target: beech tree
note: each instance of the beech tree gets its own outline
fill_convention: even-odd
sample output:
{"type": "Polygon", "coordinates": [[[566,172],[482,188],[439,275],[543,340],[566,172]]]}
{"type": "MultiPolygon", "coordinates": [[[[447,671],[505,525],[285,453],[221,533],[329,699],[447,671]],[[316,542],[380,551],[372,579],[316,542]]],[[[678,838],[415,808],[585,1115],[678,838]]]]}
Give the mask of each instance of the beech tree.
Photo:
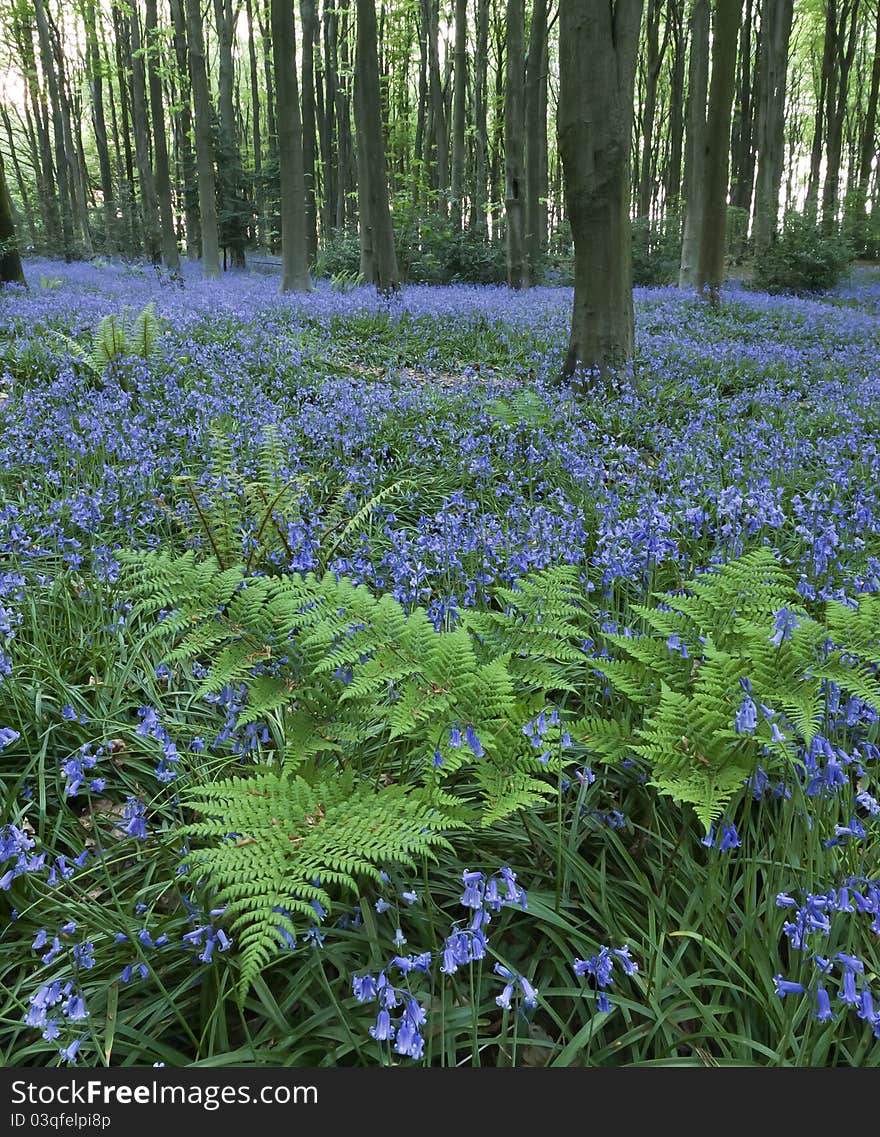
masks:
{"type": "Polygon", "coordinates": [[[633,90],[643,0],[560,0],[560,75],[559,144],[563,164],[566,200],[575,248],[574,304],[570,339],[563,374],[573,376],[578,368],[597,370],[601,377],[626,366],[634,357],[634,325],[630,244],[630,179],[633,90]]]}
{"type": "Polygon", "coordinates": [[[306,197],[302,145],[302,132],[297,87],[293,0],[271,0],[271,23],[274,60],[281,197],[281,213],[282,291],[302,291],[309,289],[309,280],[305,204],[306,197]]]}
{"type": "Polygon", "coordinates": [[[15,223],[12,204],[7,185],[5,171],[2,161],[0,161],[0,285],[7,283],[26,283],[16,239],[15,223]]]}
{"type": "Polygon", "coordinates": [[[384,142],[382,129],[375,7],[374,0],[356,0],[357,32],[355,83],[355,114],[357,133],[358,199],[361,250],[361,270],[365,280],[375,285],[382,292],[395,292],[399,287],[400,282],[389,202],[384,142]]]}

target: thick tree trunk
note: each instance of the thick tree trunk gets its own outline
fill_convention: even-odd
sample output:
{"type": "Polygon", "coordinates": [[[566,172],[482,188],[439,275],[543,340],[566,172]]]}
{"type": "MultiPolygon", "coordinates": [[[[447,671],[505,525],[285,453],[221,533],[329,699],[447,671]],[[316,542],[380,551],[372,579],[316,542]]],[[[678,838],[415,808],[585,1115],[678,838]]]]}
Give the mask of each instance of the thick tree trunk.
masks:
{"type": "Polygon", "coordinates": [[[454,81],[452,127],[451,217],[453,228],[457,231],[463,227],[463,207],[465,172],[465,118],[467,87],[467,0],[455,0],[455,15],[454,81]]]}
{"type": "Polygon", "coordinates": [[[526,192],[524,158],[525,141],[524,98],[524,0],[507,0],[506,12],[507,44],[504,115],[505,218],[506,222],[507,271],[508,285],[515,289],[527,288],[529,282],[525,238],[525,200],[526,192]]]}
{"type": "Polygon", "coordinates": [[[709,62],[710,0],[693,0],[690,21],[690,50],[688,71],[687,121],[685,151],[684,222],[679,283],[680,288],[696,288],[703,209],[703,186],[706,140],[706,112],[708,92],[709,62]]]}
{"type": "Polygon", "coordinates": [[[716,0],[712,53],[712,69],[707,117],[705,155],[703,178],[703,209],[697,279],[697,289],[713,302],[717,302],[724,277],[731,114],[736,75],[736,57],[742,0],[716,0]]]}
{"type": "Polygon", "coordinates": [[[187,24],[189,59],[195,119],[195,140],[202,247],[203,272],[209,277],[220,277],[219,243],[214,166],[214,146],[212,132],[212,113],[206,66],[200,0],[185,0],[187,24]]]}
{"type": "Polygon", "coordinates": [[[0,285],[9,283],[26,284],[16,237],[13,209],[2,161],[0,161],[0,285]]]}
{"type": "Polygon", "coordinates": [[[869,182],[873,161],[877,151],[877,125],[878,95],[880,95],[880,2],[877,5],[873,60],[868,99],[861,138],[858,183],[863,203],[867,197],[869,182]]]}
{"type": "Polygon", "coordinates": [[[524,95],[525,161],[525,251],[528,267],[528,279],[532,283],[540,279],[542,252],[546,242],[546,214],[541,205],[542,192],[546,197],[546,189],[542,182],[546,172],[546,154],[541,153],[546,139],[546,97],[547,75],[544,65],[548,28],[547,0],[533,0],[532,13],[526,64],[524,95]]]}
{"type": "Polygon", "coordinates": [[[786,83],[789,45],[793,13],[793,0],[765,0],[762,18],[762,35],[759,61],[761,80],[757,124],[758,162],[753,233],[755,254],[767,249],[777,229],[785,143],[784,139],[786,83]]]}
{"type": "Polygon", "coordinates": [[[359,178],[358,195],[362,249],[362,263],[366,278],[385,294],[399,289],[399,276],[389,203],[384,140],[382,134],[376,20],[374,0],[356,0],[357,24],[355,83],[355,106],[359,178]]]}
{"type": "Polygon", "coordinates": [[[157,12],[157,0],[146,0],[145,22],[151,114],[153,130],[155,177],[160,216],[162,257],[166,266],[174,272],[179,270],[180,262],[173,211],[170,172],[165,123],[162,86],[158,65],[160,46],[157,12]]]}
{"type": "Polygon", "coordinates": [[[271,17],[277,111],[281,199],[281,240],[282,272],[281,291],[307,291],[310,285],[309,277],[305,209],[305,185],[302,144],[302,130],[297,88],[296,55],[293,0],[271,0],[271,17]]]}
{"type": "Polygon", "coordinates": [[[571,335],[563,373],[572,377],[579,368],[596,371],[603,377],[624,368],[634,357],[634,327],[629,213],[633,88],[643,0],[560,0],[560,80],[559,143],[564,169],[566,197],[575,248],[575,289],[571,335]]]}

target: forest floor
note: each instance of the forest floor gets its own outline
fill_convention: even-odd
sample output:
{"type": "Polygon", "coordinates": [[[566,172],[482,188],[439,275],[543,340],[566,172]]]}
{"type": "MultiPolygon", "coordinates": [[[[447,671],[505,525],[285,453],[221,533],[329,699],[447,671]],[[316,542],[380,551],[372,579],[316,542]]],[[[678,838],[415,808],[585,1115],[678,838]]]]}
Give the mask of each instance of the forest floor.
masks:
{"type": "MultiPolygon", "coordinates": [[[[0,293],[0,757],[6,799],[0,858],[0,887],[19,917],[2,932],[3,1056],[8,1064],[113,1057],[132,1062],[344,1063],[385,1061],[391,1044],[371,1039],[345,968],[377,966],[375,944],[357,963],[352,923],[341,925],[338,969],[282,963],[244,1009],[234,1000],[212,915],[195,938],[185,901],[173,901],[179,848],[150,864],[118,855],[112,884],[94,885],[98,815],[118,841],[174,839],[176,765],[185,751],[188,776],[262,758],[269,733],[242,720],[236,692],[196,699],[198,671],[184,677],[127,640],[130,599],[119,588],[124,550],[211,551],[203,516],[227,507],[226,548],[243,561],[263,540],[253,486],[279,487],[275,545],[260,551],[264,572],[332,572],[425,613],[438,631],[450,631],[468,610],[500,611],[503,589],[553,566],[574,565],[599,605],[603,634],[639,625],[638,606],[707,568],[770,548],[790,576],[793,611],[880,590],[880,271],[862,266],[832,295],[776,298],[733,286],[715,309],[672,288],[636,289],[638,387],[577,393],[560,382],[572,296],[568,288],[410,287],[389,301],[362,287],[280,296],[275,276],[234,272],[207,283],[188,265],[178,281],[146,266],[28,262],[29,287],[0,293]],[[302,1020],[290,1038],[277,1030],[295,1000],[302,1020]],[[187,943],[203,996],[180,969],[187,943]],[[141,988],[117,979],[141,966],[141,988]],[[114,894],[100,920],[92,898],[114,894]],[[160,934],[177,940],[166,964],[160,934]]],[[[797,853],[768,852],[761,820],[736,814],[742,846],[690,823],[626,764],[589,779],[591,809],[565,807],[568,847],[598,869],[577,895],[603,895],[576,918],[553,829],[563,806],[528,813],[517,829],[445,852],[437,904],[446,914],[477,851],[514,863],[552,952],[534,952],[535,931],[509,934],[504,959],[548,994],[538,1011],[522,985],[530,1064],[665,1061],[842,1064],[880,1059],[879,1044],[841,1003],[833,1030],[805,1008],[823,997],[804,979],[802,1011],[772,986],[793,955],[772,886],[809,889],[869,872],[875,809],[853,798],[876,791],[877,714],[867,685],[841,722],[826,707],[823,736],[853,765],[797,853]],[[605,940],[632,946],[641,968],[622,1004],[622,1018],[591,1016],[562,957],[597,953],[605,940]],[[662,873],[641,866],[654,847],[662,873]],[[860,825],[839,836],[858,807],[860,825]],[[709,986],[689,987],[689,967],[709,986]]],[[[489,1046],[493,1063],[517,1060],[516,1034],[488,968],[470,993],[473,1015],[453,999],[428,1048],[429,1062],[460,1062],[489,1046]]],[[[803,789],[817,761],[809,732],[788,775],[803,789]]],[[[869,952],[866,930],[833,935],[835,951],[869,952]]],[[[415,944],[414,916],[404,906],[395,917],[415,944]]],[[[806,815],[793,806],[786,841],[806,815]]],[[[411,1041],[396,1054],[422,1058],[411,1041]]]]}

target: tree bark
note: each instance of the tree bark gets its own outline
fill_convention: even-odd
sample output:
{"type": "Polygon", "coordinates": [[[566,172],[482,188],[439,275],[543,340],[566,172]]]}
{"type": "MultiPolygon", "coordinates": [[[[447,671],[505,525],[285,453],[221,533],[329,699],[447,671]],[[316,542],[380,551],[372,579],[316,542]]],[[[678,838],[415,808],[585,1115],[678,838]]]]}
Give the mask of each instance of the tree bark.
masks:
{"type": "Polygon", "coordinates": [[[757,122],[757,139],[758,159],[753,234],[755,254],[759,254],[768,248],[777,229],[785,142],[785,108],[788,55],[793,13],[793,0],[765,0],[762,18],[762,35],[759,65],[761,72],[760,98],[757,122]]]}
{"type": "Polygon", "coordinates": [[[488,235],[486,201],[488,190],[488,158],[489,148],[487,98],[489,16],[489,0],[477,0],[476,23],[476,37],[474,63],[474,171],[471,207],[471,223],[475,232],[484,238],[488,235]]]}
{"type": "Polygon", "coordinates": [[[529,283],[525,238],[525,201],[524,134],[525,128],[524,109],[524,0],[507,0],[506,13],[507,37],[507,53],[505,79],[504,124],[505,209],[508,286],[514,289],[527,288],[529,283]]]}
{"type": "Polygon", "coordinates": [[[16,237],[14,216],[11,198],[8,189],[3,164],[0,160],[0,285],[9,283],[26,284],[16,237]]]}
{"type": "Polygon", "coordinates": [[[199,194],[196,170],[191,141],[192,122],[191,105],[191,85],[185,16],[181,0],[170,0],[170,10],[174,31],[173,35],[179,85],[179,105],[175,111],[175,135],[179,152],[183,189],[184,215],[187,255],[190,259],[198,259],[201,241],[199,209],[199,194]]]}
{"type": "Polygon", "coordinates": [[[300,0],[300,11],[303,34],[302,65],[302,128],[305,187],[305,218],[308,261],[313,264],[317,256],[318,244],[316,199],[316,165],[317,153],[314,60],[317,26],[314,0],[300,0]]]}
{"type": "Polygon", "coordinates": [[[546,101],[547,73],[544,64],[548,32],[547,0],[533,0],[532,13],[526,62],[524,97],[525,161],[525,253],[527,260],[529,282],[533,283],[540,279],[542,254],[546,241],[546,212],[542,211],[541,198],[546,195],[546,188],[542,183],[546,174],[546,154],[541,149],[546,149],[546,101]]]}
{"type": "Polygon", "coordinates": [[[118,249],[116,206],[104,108],[103,91],[103,68],[98,45],[96,26],[96,0],[89,0],[84,9],[89,83],[95,143],[98,157],[106,238],[105,247],[112,252],[118,249]]]}
{"type": "Polygon", "coordinates": [[[737,47],[742,0],[716,0],[712,53],[712,69],[707,117],[704,172],[703,177],[703,207],[697,279],[697,289],[713,302],[717,302],[724,277],[731,114],[736,75],[737,47]]]}
{"type": "Polygon", "coordinates": [[[693,0],[690,19],[690,50],[688,70],[687,120],[685,150],[684,222],[679,280],[679,288],[696,288],[703,209],[703,185],[706,139],[706,115],[709,65],[710,0],[693,0]]]}
{"type": "Polygon", "coordinates": [[[256,227],[255,238],[258,246],[265,245],[265,210],[262,165],[262,141],[259,75],[254,33],[253,5],[251,0],[246,0],[246,11],[248,42],[249,72],[252,110],[251,136],[253,151],[254,198],[256,218],[256,227]]]}
{"type": "Polygon", "coordinates": [[[624,368],[634,357],[634,326],[629,212],[633,89],[643,0],[560,0],[560,75],[559,144],[564,170],[566,196],[575,249],[575,289],[571,335],[563,373],[573,377],[579,368],[597,371],[602,378],[624,368]]]}
{"type": "Polygon", "coordinates": [[[153,132],[155,177],[160,216],[162,257],[166,266],[174,272],[179,271],[180,263],[172,201],[171,183],[163,100],[162,84],[157,63],[160,47],[157,11],[157,0],[146,0],[145,26],[151,113],[153,132]]]}
{"type": "Polygon", "coordinates": [[[452,131],[451,219],[454,231],[459,231],[464,224],[463,207],[465,172],[465,119],[467,84],[467,0],[456,0],[455,9],[454,85],[453,100],[452,131]]]}
{"type": "Polygon", "coordinates": [[[69,179],[70,169],[69,156],[66,151],[57,74],[54,65],[48,24],[43,0],[34,0],[34,6],[43,72],[49,95],[49,102],[55,145],[55,165],[57,182],[62,248],[65,260],[71,260],[73,252],[73,237],[71,191],[69,179]]]}
{"type": "Polygon", "coordinates": [[[129,18],[129,30],[131,50],[131,96],[136,158],[141,195],[141,215],[146,252],[152,262],[158,264],[161,258],[161,230],[158,199],[151,161],[149,130],[147,122],[147,106],[144,58],[141,48],[140,30],[138,14],[135,8],[129,18]]]}
{"type": "Polygon", "coordinates": [[[302,132],[297,86],[296,57],[293,0],[271,0],[271,18],[277,112],[281,200],[281,240],[282,272],[281,291],[307,291],[310,285],[309,277],[305,209],[305,183],[303,163],[302,132]]]}
{"type": "Polygon", "coordinates": [[[362,264],[367,280],[385,294],[397,291],[400,282],[389,202],[384,140],[382,132],[376,22],[374,0],[356,0],[357,28],[355,78],[355,111],[357,132],[358,178],[358,198],[362,252],[362,264]]]}
{"type": "Polygon", "coordinates": [[[195,141],[202,247],[203,272],[209,277],[220,277],[219,242],[214,166],[214,148],[211,119],[212,113],[206,66],[200,0],[185,0],[189,57],[195,120],[195,141]]]}

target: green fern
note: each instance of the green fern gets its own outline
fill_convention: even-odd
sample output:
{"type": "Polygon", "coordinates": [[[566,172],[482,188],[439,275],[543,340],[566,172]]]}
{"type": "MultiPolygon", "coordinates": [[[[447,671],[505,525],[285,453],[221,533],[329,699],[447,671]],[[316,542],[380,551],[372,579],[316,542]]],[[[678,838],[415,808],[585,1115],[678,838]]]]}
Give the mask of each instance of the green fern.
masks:
{"type": "Polygon", "coordinates": [[[218,903],[227,906],[226,920],[240,952],[240,987],[246,990],[286,940],[284,933],[295,937],[316,922],[314,902],[329,910],[340,887],[358,893],[360,879],[380,880],[380,869],[391,864],[413,865],[439,847],[450,847],[443,833],[455,824],[426,793],[397,786],[378,790],[354,779],[354,773],[332,774],[314,782],[273,769],[197,787],[184,797],[184,805],[196,813],[197,820],[182,828],[183,837],[199,844],[187,857],[191,872],[204,875],[214,888],[218,903]]]}

